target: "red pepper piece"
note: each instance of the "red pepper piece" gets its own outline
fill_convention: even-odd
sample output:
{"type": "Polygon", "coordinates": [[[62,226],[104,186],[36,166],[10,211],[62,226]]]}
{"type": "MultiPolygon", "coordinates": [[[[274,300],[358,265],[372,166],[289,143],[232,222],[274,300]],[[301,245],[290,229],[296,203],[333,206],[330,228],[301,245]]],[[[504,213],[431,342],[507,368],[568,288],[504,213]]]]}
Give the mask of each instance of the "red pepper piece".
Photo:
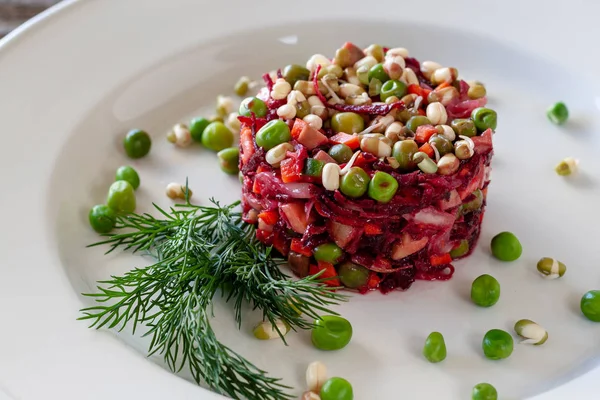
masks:
{"type": "Polygon", "coordinates": [[[296,238],[293,238],[291,242],[291,248],[290,246],[291,251],[295,252],[308,257],[312,256],[312,252],[310,248],[303,245],[300,239],[296,238]]]}

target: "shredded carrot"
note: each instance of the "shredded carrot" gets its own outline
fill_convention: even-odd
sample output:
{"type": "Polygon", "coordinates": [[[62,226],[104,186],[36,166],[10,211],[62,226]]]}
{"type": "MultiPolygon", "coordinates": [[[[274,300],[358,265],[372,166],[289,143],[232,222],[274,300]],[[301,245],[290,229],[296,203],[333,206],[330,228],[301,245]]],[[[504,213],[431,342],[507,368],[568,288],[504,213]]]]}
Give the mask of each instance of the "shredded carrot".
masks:
{"type": "Polygon", "coordinates": [[[435,153],[432,146],[428,143],[424,143],[418,150],[426,154],[431,158],[433,159],[435,157],[435,153]]]}
{"type": "Polygon", "coordinates": [[[452,262],[452,258],[450,254],[448,253],[447,253],[443,255],[432,255],[430,258],[430,264],[433,266],[439,266],[449,264],[452,262]]]}
{"type": "Polygon", "coordinates": [[[380,226],[376,224],[367,223],[364,227],[364,233],[367,235],[378,235],[382,233],[382,230],[380,226]]]}

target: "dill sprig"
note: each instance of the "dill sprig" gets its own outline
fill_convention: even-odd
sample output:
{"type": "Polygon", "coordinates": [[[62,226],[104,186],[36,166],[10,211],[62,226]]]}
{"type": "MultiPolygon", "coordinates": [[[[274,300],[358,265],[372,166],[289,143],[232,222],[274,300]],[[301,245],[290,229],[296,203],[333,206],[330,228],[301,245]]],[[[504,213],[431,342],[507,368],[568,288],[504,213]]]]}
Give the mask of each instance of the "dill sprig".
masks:
{"type": "Polygon", "coordinates": [[[280,320],[295,330],[312,328],[312,322],[302,317],[317,318],[321,312],[332,313],[329,307],[345,300],[345,296],[336,293],[322,283],[317,275],[293,281],[279,267],[285,261],[273,256],[271,248],[265,246],[255,238],[253,226],[243,223],[240,213],[235,210],[239,202],[223,207],[212,199],[213,206],[207,207],[188,204],[171,207],[168,212],[154,204],[162,219],[156,218],[149,214],[130,214],[117,216],[117,233],[103,235],[107,238],[90,246],[109,245],[108,254],[118,248],[151,254],[157,260],[154,264],[99,282],[98,292],[84,295],[94,298],[98,304],[81,310],[83,314],[79,319],[92,321],[90,327],[124,329],[130,323],[134,334],[140,325],[146,328],[145,336],[150,336],[149,355],[161,354],[171,370],[178,372],[187,366],[196,382],[206,384],[217,392],[234,398],[277,400],[293,398],[286,391],[290,389],[279,380],[271,377],[219,341],[210,325],[213,298],[221,289],[227,301],[233,305],[236,321],[240,327],[243,307],[247,302],[255,309],[262,310],[263,318],[274,324],[280,320]]]}

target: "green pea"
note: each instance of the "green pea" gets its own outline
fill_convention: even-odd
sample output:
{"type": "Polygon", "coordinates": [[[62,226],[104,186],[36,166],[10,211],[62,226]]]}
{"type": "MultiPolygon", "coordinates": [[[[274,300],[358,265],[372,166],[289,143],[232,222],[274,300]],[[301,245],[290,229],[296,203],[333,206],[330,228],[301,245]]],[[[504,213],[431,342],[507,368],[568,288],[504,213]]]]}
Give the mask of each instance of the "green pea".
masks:
{"type": "Polygon", "coordinates": [[[133,186],[134,190],[138,188],[140,184],[140,179],[138,174],[133,167],[129,166],[121,166],[116,172],[115,179],[116,181],[123,180],[128,182],[133,186]]]}
{"type": "Polygon", "coordinates": [[[283,70],[282,74],[284,79],[292,86],[299,80],[303,80],[305,81],[309,79],[310,71],[306,68],[302,66],[294,64],[286,66],[283,70]]]}
{"type": "Polygon", "coordinates": [[[521,256],[522,252],[522,248],[521,244],[518,239],[515,235],[509,232],[501,232],[492,239],[491,244],[491,250],[493,255],[498,259],[504,261],[515,261],[521,256]]]}
{"type": "Polygon", "coordinates": [[[580,307],[583,314],[590,320],[596,322],[600,322],[600,290],[591,290],[586,293],[582,298],[580,303],[580,307]]]}
{"type": "Polygon", "coordinates": [[[486,357],[493,360],[498,360],[508,358],[512,353],[514,344],[512,336],[508,332],[497,329],[492,329],[485,334],[482,344],[483,351],[486,357]]]}
{"type": "Polygon", "coordinates": [[[440,135],[436,134],[435,133],[430,140],[430,144],[436,148],[440,154],[440,156],[450,153],[453,151],[453,145],[451,141],[440,135]]]}
{"type": "Polygon", "coordinates": [[[456,259],[461,257],[468,253],[468,252],[470,248],[468,240],[461,240],[459,244],[450,251],[450,254],[453,259],[456,259]]]}
{"type": "Polygon", "coordinates": [[[364,121],[362,117],[358,114],[350,112],[342,112],[334,115],[331,120],[331,126],[334,132],[342,132],[350,134],[362,132],[364,129],[364,121]]]}
{"type": "Polygon", "coordinates": [[[384,83],[382,87],[381,86],[380,97],[381,101],[386,101],[386,99],[392,96],[397,96],[395,97],[401,98],[405,95],[407,91],[407,87],[405,83],[401,81],[397,80],[389,80],[384,83]]]}
{"type": "Polygon", "coordinates": [[[329,151],[329,155],[339,164],[347,163],[352,157],[353,153],[351,148],[345,144],[337,144],[332,146],[329,151]]]}
{"type": "Polygon", "coordinates": [[[89,215],[89,222],[92,227],[96,232],[101,233],[108,233],[114,228],[116,220],[115,217],[115,212],[109,207],[105,205],[96,205],[90,210],[89,215]]]}
{"type": "Polygon", "coordinates": [[[569,117],[569,113],[566,105],[562,102],[557,102],[550,107],[547,111],[547,116],[551,122],[557,125],[561,125],[565,123],[569,117]]]}
{"type": "Polygon", "coordinates": [[[322,261],[327,262],[332,264],[336,264],[340,261],[343,256],[343,250],[334,243],[326,243],[315,247],[314,252],[314,258],[318,261],[322,261]]]}
{"type": "Polygon", "coordinates": [[[239,171],[238,164],[239,166],[239,147],[229,147],[218,152],[217,155],[222,171],[229,174],[237,174],[239,171]]]}
{"type": "Polygon", "coordinates": [[[327,315],[314,321],[314,325],[311,336],[313,345],[320,350],[338,350],[343,348],[351,341],[353,330],[349,321],[339,316],[327,315]]]}
{"type": "Polygon", "coordinates": [[[256,134],[256,144],[266,150],[268,150],[282,143],[288,142],[292,139],[289,127],[283,120],[272,120],[263,126],[256,134]]]}
{"type": "Polygon", "coordinates": [[[126,153],[129,157],[134,159],[141,158],[145,156],[149,153],[151,146],[151,139],[149,135],[145,131],[139,130],[130,130],[124,139],[124,146],[126,153]]]}
{"type": "Polygon", "coordinates": [[[417,115],[412,117],[407,121],[406,126],[410,131],[415,132],[419,126],[426,125],[431,125],[430,121],[427,117],[423,116],[417,115]]]}
{"type": "Polygon", "coordinates": [[[358,167],[352,167],[342,178],[340,186],[340,191],[347,196],[352,198],[356,198],[360,197],[366,193],[370,179],[368,175],[362,168],[358,167]]]}
{"type": "Polygon", "coordinates": [[[353,389],[350,383],[346,380],[342,378],[337,377],[333,377],[326,381],[321,388],[319,396],[321,400],[353,400],[353,389]]]}
{"type": "Polygon", "coordinates": [[[217,152],[232,146],[234,139],[233,133],[222,122],[216,121],[209,124],[205,129],[202,135],[202,145],[209,149],[217,152]]]}
{"type": "Polygon", "coordinates": [[[312,158],[308,158],[307,160],[306,158],[306,163],[304,169],[304,174],[308,176],[315,177],[320,177],[322,176],[322,172],[326,162],[312,158]]]}
{"type": "Polygon", "coordinates": [[[384,83],[388,81],[390,79],[388,75],[385,71],[383,67],[383,64],[379,63],[381,64],[377,64],[371,68],[370,69],[368,73],[368,80],[371,81],[371,79],[375,78],[384,83]]]}
{"type": "Polygon", "coordinates": [[[130,213],[134,211],[136,207],[136,199],[133,186],[128,181],[120,180],[115,182],[110,186],[107,198],[106,205],[116,212],[130,213]]]}
{"type": "Polygon", "coordinates": [[[341,281],[344,286],[348,288],[354,289],[362,287],[366,285],[369,277],[369,270],[361,265],[355,264],[351,262],[345,262],[340,265],[338,269],[338,273],[341,281]]]}
{"type": "Polygon", "coordinates": [[[423,350],[423,355],[429,362],[434,363],[438,363],[444,360],[447,356],[447,352],[444,338],[442,334],[438,332],[432,332],[427,338],[423,350]]]}
{"type": "Polygon", "coordinates": [[[253,112],[257,118],[262,118],[266,116],[267,112],[267,107],[265,102],[255,97],[248,97],[241,102],[239,109],[239,114],[245,116],[250,117],[253,112]]]}
{"type": "Polygon", "coordinates": [[[408,172],[416,169],[417,166],[413,159],[414,154],[418,152],[419,146],[414,140],[408,139],[394,143],[392,156],[398,161],[399,165],[398,169],[404,172],[408,172]]]}
{"type": "Polygon", "coordinates": [[[369,183],[368,188],[368,195],[373,199],[381,203],[388,203],[394,196],[398,188],[398,182],[394,177],[387,173],[381,171],[377,171],[373,176],[369,183]]]}
{"type": "Polygon", "coordinates": [[[480,107],[473,110],[471,116],[472,120],[473,120],[478,131],[482,132],[488,129],[496,130],[497,124],[497,113],[493,110],[484,107],[480,107]]]}
{"type": "Polygon", "coordinates": [[[472,284],[471,291],[471,300],[477,305],[483,307],[491,307],[498,302],[500,295],[500,284],[494,277],[484,274],[475,279],[472,284]]]}
{"type": "Polygon", "coordinates": [[[479,210],[482,207],[483,203],[483,195],[482,190],[478,189],[474,191],[470,197],[469,201],[465,202],[462,206],[463,213],[466,213],[479,210]]]}
{"type": "Polygon", "coordinates": [[[449,124],[457,135],[461,135],[469,137],[473,137],[477,135],[477,130],[474,121],[470,119],[455,119],[449,124]]]}
{"type": "Polygon", "coordinates": [[[207,119],[202,117],[198,117],[191,120],[189,127],[190,132],[193,140],[197,142],[202,142],[202,136],[206,128],[211,122],[207,119]]]}
{"type": "Polygon", "coordinates": [[[497,391],[491,384],[487,383],[482,383],[475,385],[472,391],[472,400],[498,400],[498,395],[497,391]]]}

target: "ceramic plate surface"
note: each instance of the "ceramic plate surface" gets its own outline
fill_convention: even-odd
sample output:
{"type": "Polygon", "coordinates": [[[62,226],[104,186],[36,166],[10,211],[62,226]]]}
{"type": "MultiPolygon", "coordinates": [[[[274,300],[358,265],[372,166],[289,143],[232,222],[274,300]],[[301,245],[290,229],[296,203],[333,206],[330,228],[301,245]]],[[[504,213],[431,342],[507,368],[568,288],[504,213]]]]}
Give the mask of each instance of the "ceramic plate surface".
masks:
{"type": "Polygon", "coordinates": [[[64,398],[109,399],[212,399],[221,398],[166,371],[160,358],[145,359],[147,341],[129,332],[92,331],[76,319],[80,308],[90,303],[78,294],[93,291],[96,281],[150,261],[130,254],[103,256],[104,248],[85,249],[98,238],[87,224],[88,208],[103,201],[117,167],[130,162],[141,174],[142,184],[138,192],[138,211],[149,211],[152,201],[169,206],[163,190],[168,182],[188,179],[196,200],[205,205],[212,196],[228,203],[239,198],[239,182],[220,172],[214,154],[196,147],[178,151],[163,138],[173,124],[211,111],[217,94],[228,93],[239,76],[259,77],[262,73],[291,63],[304,63],[312,53],[332,54],[346,40],[365,46],[373,42],[408,48],[415,57],[457,67],[462,77],[486,82],[490,105],[499,115],[488,207],[479,246],[470,258],[456,263],[456,272],[451,282],[416,282],[409,291],[353,297],[337,310],[353,324],[355,336],[345,350],[327,354],[312,348],[308,331],[289,335],[289,347],[278,341],[257,342],[250,332],[259,315],[248,313],[241,330],[237,330],[229,307],[217,303],[214,328],[223,342],[302,393],[306,364],[317,359],[326,363],[332,376],[343,376],[353,383],[356,399],[468,399],[475,383],[492,382],[504,399],[575,399],[599,386],[600,326],[583,318],[578,303],[584,292],[600,288],[600,217],[600,141],[599,52],[593,52],[600,29],[595,20],[600,4],[573,0],[567,9],[558,0],[535,4],[510,0],[497,3],[430,0],[424,13],[414,3],[383,0],[371,5],[356,1],[304,1],[302,7],[272,1],[207,3],[190,0],[94,0],[62,3],[0,42],[0,155],[2,234],[0,257],[0,313],[4,322],[0,334],[0,393],[16,399],[64,398]],[[482,335],[492,327],[511,331],[515,321],[522,318],[536,320],[550,332],[549,342],[540,347],[518,345],[508,360],[491,361],[482,357],[482,335]],[[498,278],[503,290],[500,302],[489,310],[475,307],[468,298],[472,280],[485,272],[498,278]],[[489,242],[498,231],[513,231],[521,240],[525,251],[519,261],[507,264],[494,260],[489,253],[489,242]],[[119,144],[127,130],[140,127],[151,133],[154,144],[149,158],[128,161],[119,144]],[[420,354],[425,337],[433,330],[443,332],[448,346],[448,359],[439,365],[428,364],[420,354]],[[549,282],[537,276],[536,261],[546,256],[558,258],[569,266],[566,276],[549,282]],[[568,105],[572,116],[566,125],[558,128],[547,121],[546,107],[560,99],[568,105]],[[554,174],[554,165],[568,155],[580,159],[581,174],[567,180],[554,174]]]}

